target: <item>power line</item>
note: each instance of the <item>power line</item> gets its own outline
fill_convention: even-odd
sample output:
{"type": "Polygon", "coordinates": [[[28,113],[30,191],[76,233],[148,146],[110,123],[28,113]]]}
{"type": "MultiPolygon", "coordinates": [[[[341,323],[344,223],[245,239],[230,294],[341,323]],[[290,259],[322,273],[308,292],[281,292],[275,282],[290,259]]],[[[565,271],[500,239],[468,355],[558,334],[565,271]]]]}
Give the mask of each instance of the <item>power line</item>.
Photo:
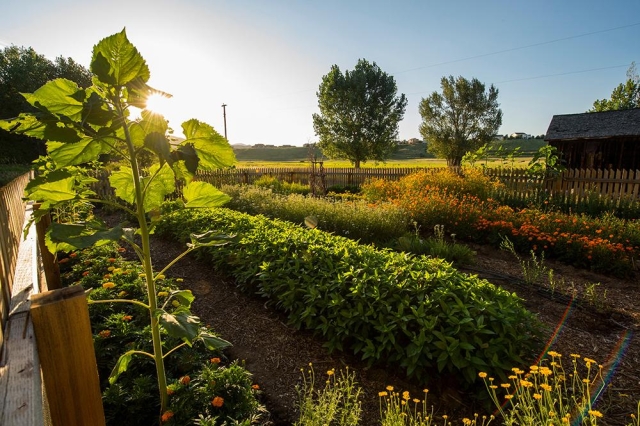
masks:
{"type": "Polygon", "coordinates": [[[619,65],[606,67],[596,68],[584,70],[553,74],[543,75],[539,76],[522,78],[518,79],[507,80],[494,83],[495,84],[500,84],[514,82],[529,80],[537,79],[542,78],[560,76],[574,74],[584,73],[594,71],[604,70],[611,69],[626,67],[630,67],[630,64],[626,64],[624,65],[619,65]]]}
{"type": "Polygon", "coordinates": [[[447,61],[415,68],[405,70],[396,72],[395,74],[399,74],[412,71],[435,67],[437,66],[449,64],[485,57],[496,55],[543,45],[579,38],[591,35],[603,33],[640,25],[640,22],[617,27],[580,34],[542,42],[532,44],[483,54],[447,61]]]}

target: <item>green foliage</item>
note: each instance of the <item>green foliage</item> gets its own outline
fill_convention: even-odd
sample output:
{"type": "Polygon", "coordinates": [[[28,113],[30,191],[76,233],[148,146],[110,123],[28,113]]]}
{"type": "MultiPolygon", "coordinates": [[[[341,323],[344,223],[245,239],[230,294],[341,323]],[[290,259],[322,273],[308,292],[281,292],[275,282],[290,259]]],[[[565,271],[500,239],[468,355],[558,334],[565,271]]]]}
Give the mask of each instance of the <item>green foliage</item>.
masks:
{"type": "Polygon", "coordinates": [[[529,163],[527,168],[527,172],[532,175],[547,178],[556,178],[566,169],[561,162],[558,149],[556,147],[549,145],[545,145],[538,150],[529,163]]]}
{"type": "Polygon", "coordinates": [[[466,152],[473,151],[492,140],[502,122],[502,112],[497,101],[498,91],[493,85],[485,93],[485,85],[475,78],[470,81],[462,77],[455,78],[451,76],[442,78],[441,82],[442,94],[435,92],[420,102],[419,111],[423,121],[420,126],[420,133],[428,145],[428,150],[441,158],[446,158],[448,166],[459,166],[462,158],[466,152]]]}
{"type": "Polygon", "coordinates": [[[610,99],[601,99],[594,101],[593,107],[587,112],[598,112],[614,110],[622,110],[640,108],[640,77],[637,72],[635,62],[633,62],[627,72],[627,78],[626,82],[619,84],[612,92],[610,99]]]}
{"type": "Polygon", "coordinates": [[[241,289],[252,294],[258,294],[287,314],[292,325],[313,330],[324,337],[327,349],[351,351],[373,364],[389,364],[405,370],[408,375],[423,380],[445,374],[454,375],[461,383],[472,384],[479,370],[488,369],[501,376],[516,364],[524,362],[522,358],[531,351],[538,328],[535,318],[523,307],[519,298],[479,278],[460,273],[444,261],[381,250],[314,229],[310,230],[282,221],[250,216],[225,209],[194,211],[176,211],[164,215],[157,232],[184,240],[191,233],[213,228],[240,235],[238,240],[216,250],[204,249],[200,253],[233,276],[241,289]]]}
{"type": "Polygon", "coordinates": [[[455,242],[455,234],[451,234],[452,242],[445,240],[444,229],[444,225],[436,225],[434,228],[434,236],[429,238],[421,238],[419,232],[419,228],[413,233],[400,237],[392,247],[397,250],[419,255],[423,254],[442,259],[451,262],[456,265],[465,265],[473,263],[475,252],[468,246],[455,242]]]}
{"type": "MultiPolygon", "coordinates": [[[[101,202],[124,211],[135,217],[137,228],[125,228],[121,225],[110,228],[96,219],[77,223],[55,224],[47,233],[49,249],[69,251],[120,240],[131,246],[144,267],[146,302],[130,302],[146,309],[150,326],[152,350],[125,352],[113,374],[113,380],[129,368],[132,355],[142,355],[154,360],[160,396],[161,413],[165,412],[168,402],[164,358],[163,334],[187,346],[199,341],[210,347],[217,342],[199,326],[199,320],[191,314],[185,298],[176,295],[177,309],[158,305],[158,287],[163,273],[174,261],[158,274],[154,273],[149,238],[159,214],[159,208],[165,197],[173,192],[178,179],[186,182],[183,192],[187,207],[215,207],[223,204],[229,198],[210,184],[191,180],[196,171],[231,166],[236,159],[227,141],[210,126],[193,119],[181,124],[185,138],[177,148],[171,146],[167,135],[170,129],[164,117],[146,110],[146,100],[151,94],[164,94],[146,84],[151,75],[146,62],[123,31],[100,41],[94,48],[91,63],[91,71],[94,75],[91,87],[85,88],[68,79],[58,78],[47,82],[32,93],[22,93],[33,112],[22,113],[16,118],[0,121],[0,129],[45,140],[49,158],[42,167],[43,172],[26,187],[26,195],[31,200],[41,202],[41,209],[36,212],[36,220],[47,211],[78,202],[101,202]],[[99,156],[113,153],[122,159],[109,178],[117,198],[113,200],[96,200],[88,185],[94,181],[81,166],[98,160],[99,156]],[[141,119],[134,121],[130,120],[131,108],[142,108],[141,119]],[[142,158],[148,163],[148,152],[153,155],[152,164],[143,168],[138,160],[142,158]]],[[[192,243],[187,252],[201,245],[192,243]]]]}
{"type": "Polygon", "coordinates": [[[288,194],[296,194],[307,195],[310,191],[309,185],[296,182],[284,182],[275,177],[265,175],[254,181],[253,184],[258,187],[271,189],[274,193],[287,195],[288,194]]]}
{"type": "Polygon", "coordinates": [[[315,371],[311,363],[307,372],[302,368],[303,384],[296,387],[298,392],[298,399],[297,403],[300,414],[293,426],[357,426],[360,422],[362,411],[360,397],[362,390],[355,380],[355,374],[346,367],[346,371],[341,370],[336,374],[335,369],[327,370],[327,381],[321,382],[317,381],[315,371]]]}
{"type": "Polygon", "coordinates": [[[398,126],[404,115],[407,101],[403,93],[397,97],[397,87],[394,78],[381,70],[376,64],[360,59],[352,71],[348,70],[343,74],[337,65],[333,65],[329,73],[323,77],[317,93],[320,114],[313,114],[314,131],[319,138],[318,145],[324,154],[333,158],[345,158],[352,162],[355,168],[359,168],[360,164],[369,160],[385,161],[395,149],[395,142],[398,132],[398,126]]]}
{"type": "Polygon", "coordinates": [[[372,205],[363,200],[347,200],[343,201],[319,198],[294,194],[283,196],[273,193],[270,189],[248,186],[222,186],[223,190],[233,198],[227,207],[250,214],[260,214],[270,217],[301,224],[310,216],[314,216],[317,220],[317,225],[319,229],[366,243],[374,243],[383,244],[404,234],[408,228],[408,220],[405,214],[399,209],[389,204],[383,203],[372,205]]]}
{"type": "Polygon", "coordinates": [[[523,260],[516,250],[513,243],[505,235],[500,244],[501,249],[510,253],[515,257],[520,265],[521,265],[523,278],[526,284],[535,285],[539,283],[543,276],[553,276],[547,274],[550,272],[544,264],[544,252],[541,252],[539,258],[534,249],[530,251],[531,260],[523,260]]]}

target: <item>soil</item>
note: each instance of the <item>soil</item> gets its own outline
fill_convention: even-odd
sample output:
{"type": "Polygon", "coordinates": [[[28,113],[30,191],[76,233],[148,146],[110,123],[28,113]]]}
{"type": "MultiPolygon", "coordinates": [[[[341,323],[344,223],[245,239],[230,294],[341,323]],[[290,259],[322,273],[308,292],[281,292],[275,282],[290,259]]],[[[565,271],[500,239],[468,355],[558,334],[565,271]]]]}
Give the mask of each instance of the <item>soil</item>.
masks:
{"type": "MultiPolygon", "coordinates": [[[[637,333],[640,325],[639,289],[640,283],[638,277],[623,279],[612,278],[547,260],[546,265],[553,270],[557,282],[564,280],[565,287],[551,292],[548,285],[531,286],[523,283],[520,265],[510,254],[484,246],[473,246],[477,253],[475,264],[463,271],[479,275],[519,295],[530,310],[536,314],[546,327],[546,338],[550,343],[557,329],[557,335],[550,348],[565,355],[565,359],[574,353],[597,360],[604,365],[604,371],[612,371],[611,380],[606,392],[598,400],[596,408],[606,414],[600,425],[625,425],[630,423],[629,415],[636,412],[640,394],[640,338],[637,333]],[[570,294],[577,294],[581,301],[571,304],[570,294]]],[[[270,414],[269,425],[292,425],[296,418],[296,386],[302,382],[301,369],[307,369],[312,362],[317,375],[324,377],[326,369],[350,367],[363,389],[363,425],[379,425],[379,391],[392,384],[397,390],[410,390],[412,395],[422,395],[423,385],[409,381],[397,372],[378,367],[369,368],[358,358],[345,353],[328,353],[319,337],[314,337],[310,332],[289,327],[284,316],[265,305],[264,300],[239,293],[233,280],[222,271],[214,271],[207,262],[188,256],[174,266],[167,275],[184,278],[183,287],[191,289],[196,297],[193,312],[234,345],[228,351],[229,357],[242,360],[262,390],[263,401],[270,414]]],[[[460,419],[475,412],[492,414],[458,389],[443,384],[430,390],[428,402],[434,405],[435,415],[448,414],[450,418],[460,419]]],[[[155,237],[152,244],[155,267],[163,266],[183,250],[180,244],[155,237]]]]}

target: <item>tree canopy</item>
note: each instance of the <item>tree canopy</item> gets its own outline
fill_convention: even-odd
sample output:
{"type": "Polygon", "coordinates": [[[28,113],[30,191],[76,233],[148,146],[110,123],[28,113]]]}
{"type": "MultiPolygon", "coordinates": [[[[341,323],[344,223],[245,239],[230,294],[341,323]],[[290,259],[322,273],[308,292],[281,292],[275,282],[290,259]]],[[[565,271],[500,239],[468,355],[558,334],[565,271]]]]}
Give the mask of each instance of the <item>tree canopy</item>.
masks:
{"type": "Polygon", "coordinates": [[[427,98],[423,98],[419,106],[419,111],[423,121],[419,129],[420,133],[427,144],[428,151],[441,158],[446,158],[448,166],[459,166],[462,158],[466,152],[476,150],[486,143],[490,142],[502,123],[502,112],[497,101],[498,91],[493,85],[485,92],[485,85],[475,78],[470,81],[462,77],[455,78],[451,76],[441,78],[442,93],[434,92],[427,98]]]}
{"type": "Polygon", "coordinates": [[[592,108],[587,112],[599,112],[613,110],[620,110],[640,108],[640,77],[637,72],[635,62],[633,62],[627,72],[627,79],[624,83],[620,83],[613,91],[609,99],[600,99],[595,101],[592,108]]]}
{"type": "Polygon", "coordinates": [[[343,74],[337,65],[333,65],[329,73],[323,77],[317,93],[320,114],[313,114],[314,131],[319,138],[318,145],[325,155],[335,158],[345,158],[352,162],[356,168],[368,160],[385,161],[393,153],[398,132],[398,124],[403,118],[407,102],[405,95],[397,96],[397,86],[394,78],[381,70],[375,62],[371,63],[361,58],[352,71],[347,70],[343,74]]]}
{"type": "MultiPolygon", "coordinates": [[[[48,81],[58,78],[66,78],[77,83],[81,87],[85,88],[91,85],[91,74],[87,69],[70,58],[57,57],[53,62],[31,48],[10,46],[0,50],[0,119],[13,118],[26,111],[32,112],[36,110],[30,105],[21,94],[33,92],[48,81]]],[[[0,130],[0,162],[13,162],[24,163],[29,162],[45,152],[44,145],[41,141],[22,135],[10,134],[0,130]]]]}

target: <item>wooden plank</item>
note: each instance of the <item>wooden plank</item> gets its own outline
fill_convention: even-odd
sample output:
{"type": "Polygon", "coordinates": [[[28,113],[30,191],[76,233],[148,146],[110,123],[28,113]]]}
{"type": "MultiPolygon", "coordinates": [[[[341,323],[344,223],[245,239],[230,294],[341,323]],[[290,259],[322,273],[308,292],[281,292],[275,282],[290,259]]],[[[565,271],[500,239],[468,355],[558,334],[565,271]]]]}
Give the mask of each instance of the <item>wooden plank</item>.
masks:
{"type": "Polygon", "coordinates": [[[72,286],[39,294],[33,296],[30,310],[33,322],[43,378],[53,426],[81,426],[86,425],[105,426],[105,420],[102,402],[86,296],[81,286],[72,286]]]}
{"type": "Polygon", "coordinates": [[[5,347],[2,356],[0,371],[0,425],[29,426],[43,426],[43,409],[42,386],[39,361],[35,343],[35,336],[32,323],[29,319],[29,297],[38,290],[37,249],[35,227],[31,226],[26,239],[20,245],[11,302],[11,312],[7,323],[5,347]]]}

